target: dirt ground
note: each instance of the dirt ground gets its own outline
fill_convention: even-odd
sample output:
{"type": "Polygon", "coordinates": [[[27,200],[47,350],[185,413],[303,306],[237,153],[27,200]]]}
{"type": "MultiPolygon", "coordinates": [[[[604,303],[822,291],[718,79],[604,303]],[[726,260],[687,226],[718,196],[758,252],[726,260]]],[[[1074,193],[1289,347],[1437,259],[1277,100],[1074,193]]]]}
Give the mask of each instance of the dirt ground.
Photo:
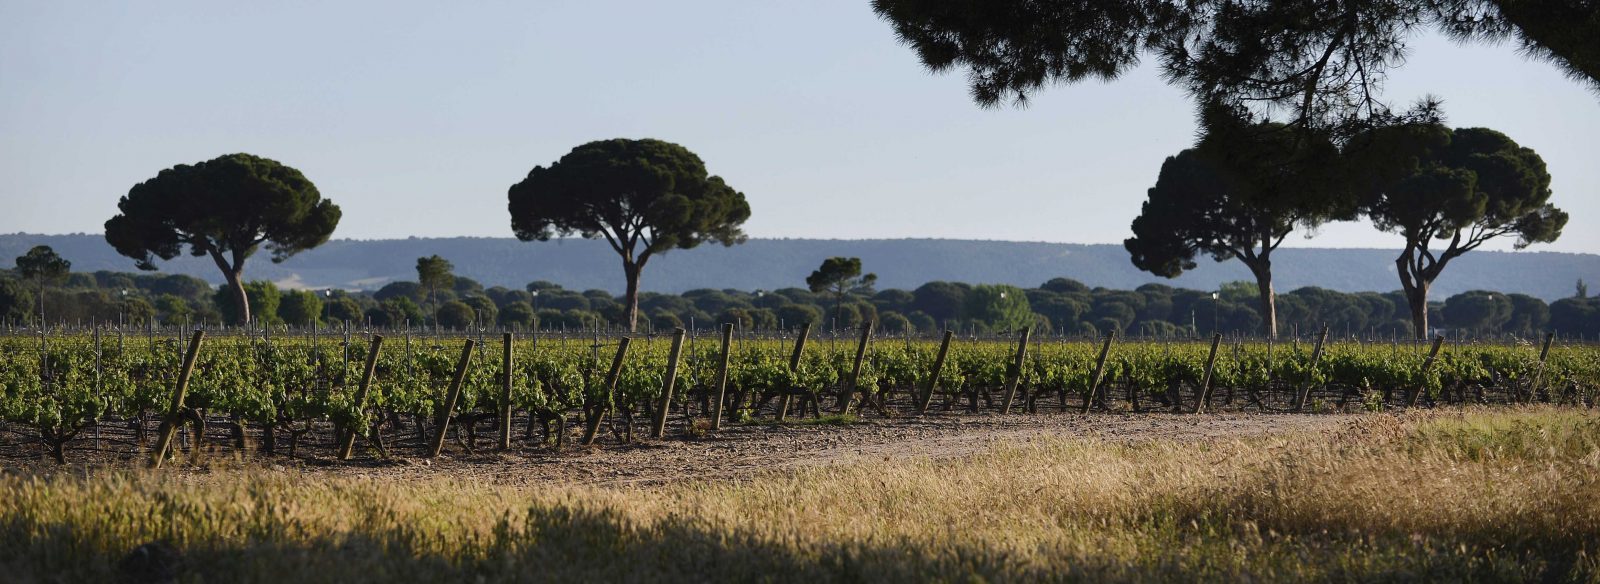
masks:
{"type": "MultiPolygon", "coordinates": [[[[448,476],[500,485],[585,484],[608,486],[642,486],[691,480],[733,480],[765,472],[809,466],[918,457],[935,459],[957,457],[1008,443],[1021,443],[1037,437],[1079,436],[1121,441],[1156,439],[1207,439],[1241,437],[1280,432],[1329,430],[1345,426],[1352,416],[1242,413],[1187,415],[1143,413],[1139,414],[938,415],[857,421],[849,424],[733,425],[714,435],[696,438],[678,436],[660,440],[640,439],[631,444],[602,444],[584,446],[571,442],[565,448],[467,454],[457,448],[432,461],[409,454],[385,461],[366,459],[341,463],[317,458],[275,458],[269,467],[275,470],[395,480],[448,476]]],[[[204,465],[187,467],[193,472],[205,472],[204,465]]]]}

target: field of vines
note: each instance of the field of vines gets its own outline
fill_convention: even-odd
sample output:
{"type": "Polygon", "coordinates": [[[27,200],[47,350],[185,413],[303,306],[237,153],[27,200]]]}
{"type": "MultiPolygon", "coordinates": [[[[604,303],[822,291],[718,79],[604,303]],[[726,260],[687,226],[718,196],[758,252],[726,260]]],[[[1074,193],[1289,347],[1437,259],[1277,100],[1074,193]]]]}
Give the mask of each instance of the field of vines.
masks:
{"type": "Polygon", "coordinates": [[[998,337],[914,339],[897,337],[774,335],[749,338],[722,332],[634,337],[452,335],[347,333],[340,335],[201,334],[176,330],[160,334],[85,333],[0,337],[0,458],[65,462],[150,459],[212,451],[326,459],[407,456],[496,449],[562,448],[577,442],[628,442],[652,436],[704,436],[730,424],[790,423],[824,417],[845,421],[876,416],[1090,414],[1097,412],[1301,411],[1311,413],[1470,404],[1545,402],[1590,406],[1600,385],[1600,347],[1532,342],[1481,344],[1293,340],[1277,341],[1212,339],[1169,341],[998,337]],[[193,373],[183,376],[186,355],[193,349],[193,373]]]}

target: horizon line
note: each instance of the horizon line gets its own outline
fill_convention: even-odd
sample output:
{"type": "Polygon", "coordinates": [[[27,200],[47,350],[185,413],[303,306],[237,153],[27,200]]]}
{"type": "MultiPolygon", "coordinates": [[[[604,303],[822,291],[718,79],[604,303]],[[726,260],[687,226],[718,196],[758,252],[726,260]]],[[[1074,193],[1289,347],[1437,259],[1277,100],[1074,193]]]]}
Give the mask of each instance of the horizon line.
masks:
{"type": "MultiPolygon", "coordinates": [[[[1031,240],[986,239],[947,237],[871,237],[849,238],[807,237],[767,237],[751,236],[747,240],[779,241],[854,242],[925,241],[939,241],[985,243],[1002,243],[1083,246],[1120,246],[1119,242],[1078,242],[1031,240]]],[[[340,242],[385,242],[389,241],[466,239],[475,240],[507,240],[520,241],[513,235],[497,236],[469,235],[435,236],[412,236],[398,237],[356,238],[331,238],[325,243],[340,242]]],[[[1550,250],[1491,250],[1478,249],[1475,253],[1543,254],[1584,255],[1600,255],[1600,251],[1590,252],[1550,250]]],[[[1338,250],[1361,251],[1396,251],[1400,248],[1374,247],[1298,247],[1280,247],[1279,250],[1338,250]]],[[[86,232],[52,233],[20,232],[0,233],[0,237],[27,236],[59,237],[74,236],[98,236],[102,234],[86,232]]],[[[568,241],[603,241],[579,236],[555,237],[547,242],[528,241],[524,243],[562,243],[568,241]]]]}

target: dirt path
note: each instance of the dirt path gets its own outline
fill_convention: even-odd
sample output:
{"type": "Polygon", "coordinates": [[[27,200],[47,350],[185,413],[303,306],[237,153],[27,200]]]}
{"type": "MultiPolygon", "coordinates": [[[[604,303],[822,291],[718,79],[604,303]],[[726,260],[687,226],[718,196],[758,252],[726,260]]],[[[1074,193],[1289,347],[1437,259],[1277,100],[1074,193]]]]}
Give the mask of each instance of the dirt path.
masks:
{"type": "Polygon", "coordinates": [[[736,479],[767,471],[877,459],[900,459],[912,457],[947,458],[978,452],[1003,443],[1019,443],[1038,436],[1093,436],[1109,440],[1196,439],[1239,437],[1291,431],[1315,431],[1336,428],[1348,423],[1350,416],[1224,413],[1195,416],[1145,413],[1136,415],[1098,414],[1085,417],[1071,414],[1016,415],[968,414],[863,421],[845,425],[751,425],[730,427],[714,437],[638,441],[630,445],[568,446],[564,451],[532,450],[522,452],[447,455],[432,461],[408,457],[387,462],[345,463],[311,460],[274,464],[275,469],[298,467],[307,472],[399,480],[445,475],[497,484],[534,486],[542,484],[646,485],[705,479],[736,479]]]}

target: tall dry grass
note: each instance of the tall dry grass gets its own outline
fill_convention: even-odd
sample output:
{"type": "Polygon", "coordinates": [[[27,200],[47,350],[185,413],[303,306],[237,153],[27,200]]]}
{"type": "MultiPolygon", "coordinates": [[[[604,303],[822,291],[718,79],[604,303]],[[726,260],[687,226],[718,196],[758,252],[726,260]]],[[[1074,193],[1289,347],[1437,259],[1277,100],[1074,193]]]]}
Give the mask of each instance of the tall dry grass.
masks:
{"type": "Polygon", "coordinates": [[[0,478],[0,581],[112,581],[117,560],[141,542],[165,539],[184,551],[188,581],[686,581],[1343,580],[1597,581],[1600,544],[1600,416],[1577,410],[1531,408],[1352,418],[1342,431],[1219,441],[1117,443],[1078,439],[1041,439],[958,460],[867,460],[730,482],[689,483],[647,488],[552,487],[519,490],[440,478],[410,484],[257,470],[228,470],[205,475],[134,471],[69,476],[0,478]]]}

